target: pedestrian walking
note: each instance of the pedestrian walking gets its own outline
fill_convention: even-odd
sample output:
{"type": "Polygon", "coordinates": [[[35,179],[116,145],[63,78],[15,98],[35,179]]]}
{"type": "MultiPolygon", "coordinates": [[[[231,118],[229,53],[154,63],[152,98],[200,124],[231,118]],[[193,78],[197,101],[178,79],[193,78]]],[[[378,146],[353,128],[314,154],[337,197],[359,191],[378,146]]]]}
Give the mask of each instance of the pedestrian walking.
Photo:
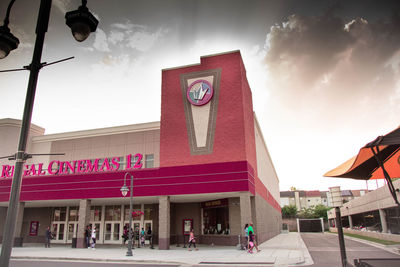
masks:
{"type": "Polygon", "coordinates": [[[147,236],[149,240],[151,250],[152,249],[154,249],[152,239],[152,232],[151,227],[149,224],[147,232],[147,236]]]}
{"type": "Polygon", "coordinates": [[[51,230],[50,231],[50,226],[48,226],[46,230],[45,237],[45,248],[50,248],[50,243],[53,236],[51,230]]]}
{"type": "Polygon", "coordinates": [[[90,225],[87,225],[87,229],[86,227],[84,234],[86,246],[89,250],[90,247],[90,243],[91,233],[90,225]]]}
{"type": "Polygon", "coordinates": [[[249,240],[248,251],[249,253],[253,253],[253,249],[255,245],[254,240],[254,235],[252,231],[249,231],[249,240]]]}
{"type": "Polygon", "coordinates": [[[253,228],[253,224],[251,221],[250,224],[248,228],[248,232],[250,233],[250,230],[253,234],[253,244],[257,251],[258,252],[260,251],[257,245],[256,236],[255,232],[253,228]]]}
{"type": "Polygon", "coordinates": [[[246,224],[244,228],[245,236],[245,245],[242,247],[245,247],[246,250],[249,249],[249,234],[248,230],[249,224],[246,224]]]}
{"type": "Polygon", "coordinates": [[[189,238],[189,247],[188,247],[189,249],[187,250],[191,251],[191,246],[193,243],[193,247],[196,249],[194,250],[198,250],[198,248],[196,248],[196,239],[194,235],[194,232],[193,227],[190,231],[189,238]]]}
{"type": "Polygon", "coordinates": [[[91,244],[92,250],[95,250],[96,240],[96,228],[94,225],[91,233],[91,242],[92,242],[91,244]]]}
{"type": "Polygon", "coordinates": [[[129,237],[128,236],[129,232],[128,234],[129,230],[128,232],[128,227],[129,226],[125,225],[123,231],[123,236],[122,234],[123,240],[123,242],[124,246],[129,237]]]}
{"type": "Polygon", "coordinates": [[[145,231],[143,227],[140,233],[140,242],[142,247],[146,246],[145,245],[145,231]]]}

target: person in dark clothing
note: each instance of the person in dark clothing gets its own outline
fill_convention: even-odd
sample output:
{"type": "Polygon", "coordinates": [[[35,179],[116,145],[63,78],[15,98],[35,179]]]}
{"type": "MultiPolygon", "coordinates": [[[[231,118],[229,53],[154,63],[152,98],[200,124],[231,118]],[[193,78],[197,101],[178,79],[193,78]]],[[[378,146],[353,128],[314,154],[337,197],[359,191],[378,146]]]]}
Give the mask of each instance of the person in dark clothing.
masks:
{"type": "Polygon", "coordinates": [[[45,237],[45,246],[46,248],[50,248],[50,242],[52,238],[52,234],[50,228],[50,226],[48,226],[46,230],[45,237]]]}
{"type": "Polygon", "coordinates": [[[152,249],[154,249],[152,239],[152,233],[151,226],[149,226],[146,234],[148,239],[149,239],[150,247],[152,249]]]}
{"type": "Polygon", "coordinates": [[[89,224],[85,230],[84,236],[85,236],[86,247],[89,249],[90,247],[90,243],[91,231],[90,226],[89,224]]]}
{"type": "Polygon", "coordinates": [[[123,231],[123,236],[122,234],[123,239],[123,243],[124,245],[129,238],[129,232],[128,227],[129,226],[125,225],[123,231]]]}

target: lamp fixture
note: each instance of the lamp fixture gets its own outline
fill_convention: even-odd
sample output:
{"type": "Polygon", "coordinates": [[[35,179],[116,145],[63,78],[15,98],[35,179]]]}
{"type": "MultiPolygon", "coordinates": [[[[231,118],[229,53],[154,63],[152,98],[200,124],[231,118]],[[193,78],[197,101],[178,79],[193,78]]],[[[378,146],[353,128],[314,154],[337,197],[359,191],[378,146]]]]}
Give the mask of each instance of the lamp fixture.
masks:
{"type": "Polygon", "coordinates": [[[96,31],[97,26],[99,22],[94,16],[93,14],[89,12],[88,8],[86,6],[87,2],[86,0],[82,0],[82,5],[76,10],[68,12],[65,14],[66,23],[71,29],[72,34],[77,41],[80,42],[86,40],[90,33],[96,31]]]}
{"type": "Polygon", "coordinates": [[[4,26],[0,26],[0,59],[7,57],[10,52],[11,51],[17,48],[19,44],[19,39],[14,36],[10,31],[11,30],[7,27],[9,26],[2,25],[4,26]]]}
{"type": "Polygon", "coordinates": [[[123,196],[125,197],[129,191],[128,187],[127,187],[125,183],[121,188],[120,190],[123,196]]]}
{"type": "Polygon", "coordinates": [[[0,59],[2,59],[6,57],[10,52],[11,51],[17,48],[19,44],[19,40],[11,33],[9,27],[8,29],[9,19],[9,15],[13,4],[14,4],[15,0],[11,0],[8,6],[5,19],[4,18],[4,22],[2,26],[0,26],[0,59]]]}

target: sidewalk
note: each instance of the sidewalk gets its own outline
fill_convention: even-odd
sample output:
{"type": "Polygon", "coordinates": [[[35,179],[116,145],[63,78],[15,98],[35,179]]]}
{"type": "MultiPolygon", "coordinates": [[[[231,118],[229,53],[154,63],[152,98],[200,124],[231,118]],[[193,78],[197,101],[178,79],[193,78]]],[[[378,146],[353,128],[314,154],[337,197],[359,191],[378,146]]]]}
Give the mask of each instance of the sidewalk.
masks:
{"type": "Polygon", "coordinates": [[[189,251],[181,246],[171,245],[169,250],[158,250],[157,247],[153,250],[147,248],[134,248],[132,257],[125,256],[127,249],[124,247],[99,247],[95,250],[89,249],[78,249],[67,246],[54,246],[51,248],[28,246],[20,248],[13,248],[12,253],[12,259],[38,259],[61,260],[96,261],[117,262],[160,263],[186,265],[192,265],[203,264],[208,266],[222,264],[229,264],[229,266],[241,265],[270,266],[302,266],[314,264],[311,257],[299,233],[288,233],[281,234],[259,245],[261,252],[250,254],[242,250],[238,250],[234,247],[220,246],[199,245],[199,251],[189,251]]]}

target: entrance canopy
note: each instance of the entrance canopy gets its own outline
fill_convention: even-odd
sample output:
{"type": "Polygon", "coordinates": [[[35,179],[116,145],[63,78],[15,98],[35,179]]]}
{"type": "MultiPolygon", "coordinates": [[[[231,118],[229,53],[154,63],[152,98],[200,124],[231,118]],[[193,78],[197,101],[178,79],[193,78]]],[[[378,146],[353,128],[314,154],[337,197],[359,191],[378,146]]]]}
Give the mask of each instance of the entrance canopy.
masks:
{"type": "Polygon", "coordinates": [[[383,172],[377,160],[376,156],[384,165],[385,170],[387,171],[391,178],[400,178],[400,128],[398,128],[384,136],[380,136],[371,142],[362,147],[357,155],[330,171],[324,174],[325,177],[336,177],[358,179],[362,180],[377,179],[384,179],[385,177],[383,172]]]}
{"type": "Polygon", "coordinates": [[[384,179],[387,181],[389,189],[396,203],[400,205],[397,199],[396,192],[399,189],[395,189],[390,178],[400,178],[400,127],[395,130],[383,136],[379,136],[373,141],[362,147],[357,155],[334,169],[323,175],[327,177],[337,177],[359,179],[363,180],[376,179],[384,179]]]}

